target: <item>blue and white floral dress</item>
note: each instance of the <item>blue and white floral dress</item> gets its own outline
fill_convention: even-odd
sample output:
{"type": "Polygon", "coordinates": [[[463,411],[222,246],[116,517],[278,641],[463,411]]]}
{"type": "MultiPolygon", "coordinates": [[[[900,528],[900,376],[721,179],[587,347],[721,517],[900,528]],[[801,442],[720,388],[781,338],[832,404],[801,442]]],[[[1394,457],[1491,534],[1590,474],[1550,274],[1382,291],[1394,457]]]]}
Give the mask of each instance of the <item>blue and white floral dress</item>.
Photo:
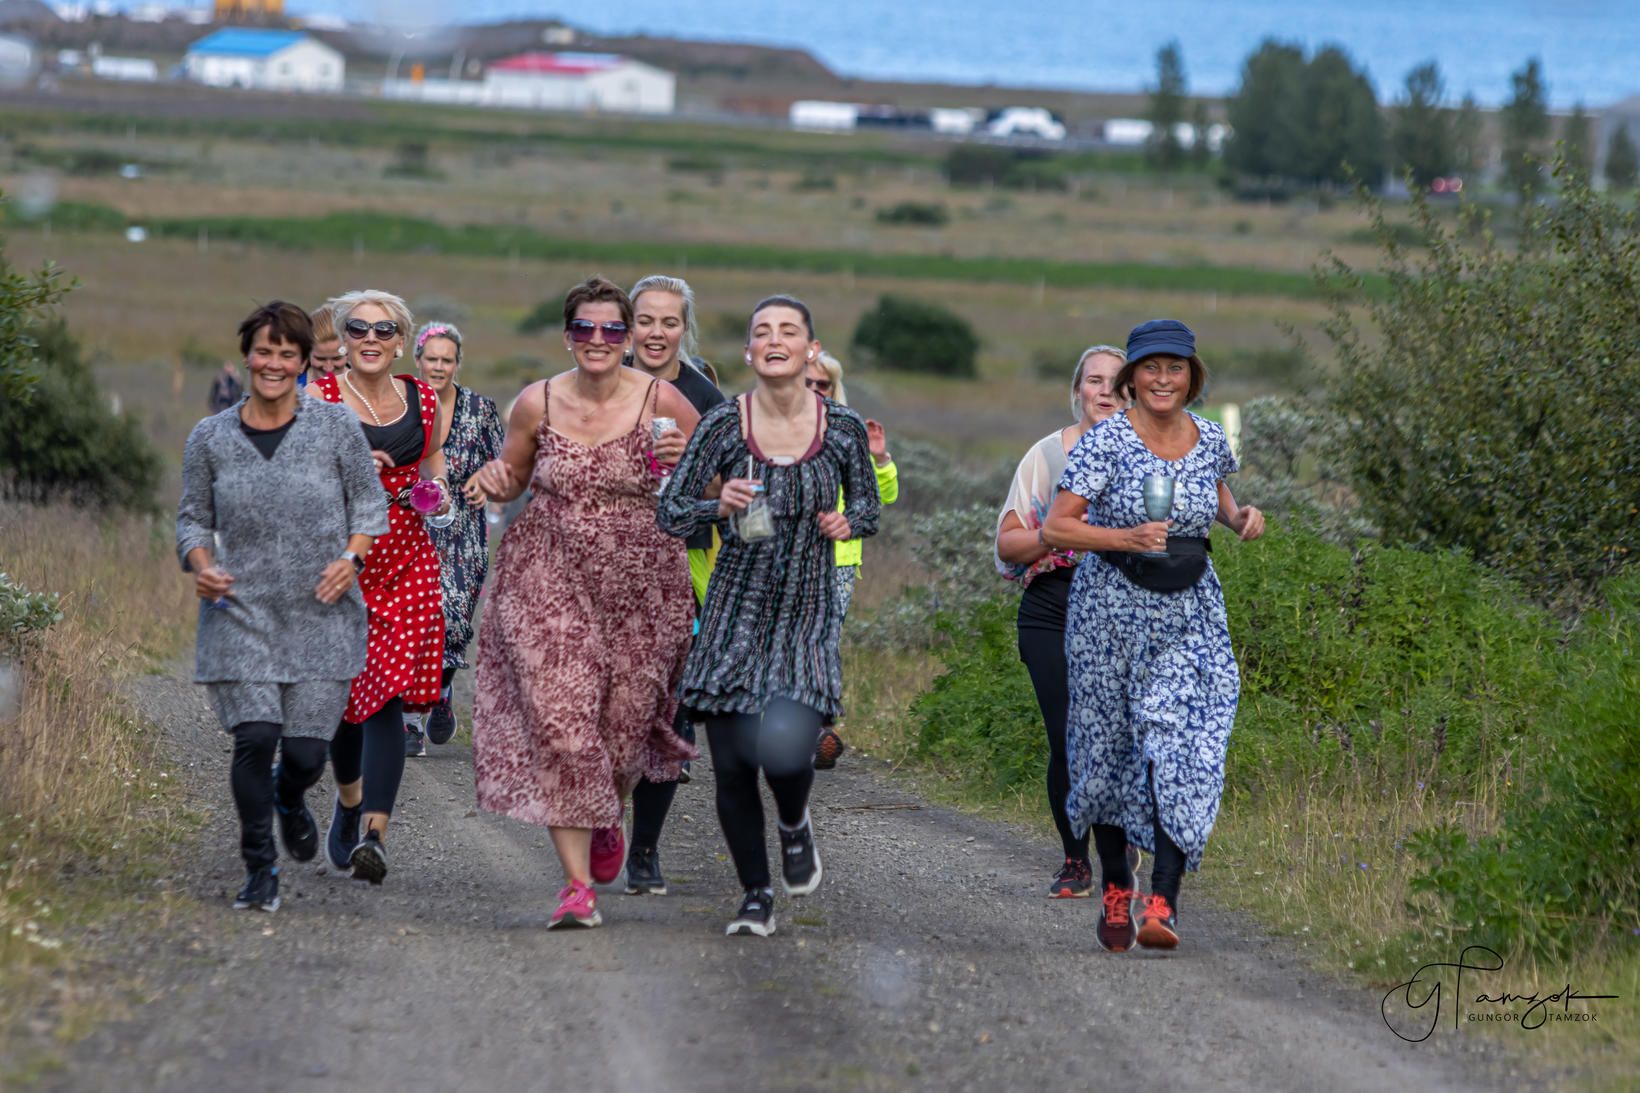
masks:
{"type": "MultiPolygon", "coordinates": [[[[1198,868],[1217,813],[1224,782],[1225,756],[1239,695],[1239,674],[1232,650],[1222,590],[1211,564],[1194,588],[1159,593],[1140,588],[1096,554],[1089,554],[1078,568],[1071,591],[1066,641],[1070,697],[1067,731],[1071,788],[1066,810],[1077,836],[1096,823],[1123,827],[1129,842],[1154,852],[1154,819],[1186,854],[1188,870],[1198,868]],[[1146,780],[1147,764],[1154,764],[1154,808],[1146,780]]],[[[1167,474],[1175,479],[1173,536],[1208,536],[1218,510],[1217,483],[1239,468],[1219,425],[1191,414],[1200,434],[1197,445],[1180,460],[1165,461],[1149,451],[1123,412],[1088,431],[1073,448],[1058,486],[1089,501],[1089,524],[1122,529],[1146,522],[1140,480],[1149,473],[1167,474]]]]}

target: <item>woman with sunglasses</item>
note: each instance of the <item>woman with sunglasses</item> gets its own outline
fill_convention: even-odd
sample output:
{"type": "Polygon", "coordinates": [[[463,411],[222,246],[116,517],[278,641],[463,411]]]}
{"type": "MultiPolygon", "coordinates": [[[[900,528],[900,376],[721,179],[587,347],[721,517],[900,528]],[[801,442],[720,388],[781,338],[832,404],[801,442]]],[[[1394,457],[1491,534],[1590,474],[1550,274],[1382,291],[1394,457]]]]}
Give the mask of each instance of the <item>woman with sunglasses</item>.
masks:
{"type": "Polygon", "coordinates": [[[641,777],[674,781],[695,750],[675,733],[676,689],[689,643],[694,608],[684,546],[656,528],[655,505],[662,466],[679,458],[699,415],[673,385],[622,365],[634,322],[631,301],[618,286],[598,276],[573,288],[565,299],[563,341],[575,367],[524,389],[512,410],[501,456],[479,470],[474,479],[490,499],[506,502],[531,487],[533,497],[502,538],[481,631],[474,724],[474,765],[479,807],[548,828],[566,878],[548,928],[601,924],[594,885],[615,881],[625,861],[623,803],[641,777]],[[676,424],[652,439],[653,418],[671,418],[676,424]]]}
{"type": "Polygon", "coordinates": [[[350,369],[316,378],[307,389],[317,397],[347,406],[359,420],[390,503],[388,533],[378,539],[358,581],[370,616],[366,668],[353,681],[346,712],[330,747],[338,793],[326,849],[332,864],[378,886],[388,872],[384,840],[405,765],[404,712],[427,710],[439,700],[444,640],[439,561],[422,516],[448,513],[450,502],[443,455],[434,439],[442,432],[438,399],[432,389],[412,375],[392,375],[393,362],[402,356],[412,319],[403,299],[389,293],[363,289],[331,301],[333,320],[346,339],[350,369]],[[416,508],[431,495],[436,498],[431,512],[416,508]]]}
{"type": "MultiPolygon", "coordinates": [[[[886,506],[898,500],[897,468],[887,449],[886,431],[879,422],[866,418],[867,435],[881,503],[886,506]]],[[[836,544],[836,586],[839,603],[839,623],[845,620],[856,588],[863,559],[863,541],[858,538],[836,544]]],[[[808,366],[804,382],[808,389],[840,406],[848,406],[841,362],[829,353],[821,352],[808,366]]],[[[832,770],[846,748],[834,722],[828,719],[823,728],[816,749],[815,770],[832,770]]],[[[845,499],[840,496],[837,509],[843,511],[845,499]]]]}
{"type": "Polygon", "coordinates": [[[485,517],[485,496],[471,477],[480,467],[499,456],[504,431],[494,401],[456,383],[464,352],[461,331],[452,323],[433,322],[423,325],[414,338],[414,356],[422,379],[438,396],[442,434],[433,438],[444,456],[450,488],[466,503],[456,503],[454,521],[444,528],[431,524],[427,527],[439,554],[445,628],[444,663],[439,700],[425,716],[417,714],[407,715],[405,744],[407,756],[425,757],[427,740],[439,746],[448,742],[457,729],[452,702],[452,683],[457,670],[468,667],[464,655],[474,635],[474,614],[488,571],[488,523],[485,517]]]}
{"type": "Polygon", "coordinates": [[[820,884],[822,871],[808,811],[815,747],[823,719],[840,715],[842,691],[834,544],[876,532],[880,507],[865,423],[858,415],[805,389],[806,367],[821,351],[807,306],[792,297],[774,296],[759,303],[750,317],[745,358],[758,378],[755,389],[707,413],[661,498],[659,526],[680,538],[715,524],[725,537],[682,682],[681,699],[704,716],[713,760],[717,810],[744,895],[726,933],[767,936],[774,931],[773,900],[758,779],[762,773],[776,802],[784,889],[792,896],[808,895],[820,884]],[[724,482],[717,497],[708,495],[714,479],[724,482]],[[834,507],[840,489],[846,502],[841,513],[834,507]]]}

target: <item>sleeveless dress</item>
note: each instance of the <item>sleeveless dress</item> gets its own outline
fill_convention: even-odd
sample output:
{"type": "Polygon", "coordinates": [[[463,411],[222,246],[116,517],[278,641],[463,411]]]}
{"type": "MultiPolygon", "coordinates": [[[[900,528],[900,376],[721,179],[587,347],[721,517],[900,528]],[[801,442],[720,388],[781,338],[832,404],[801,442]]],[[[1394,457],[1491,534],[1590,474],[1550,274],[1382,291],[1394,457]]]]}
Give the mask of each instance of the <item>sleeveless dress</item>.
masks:
{"type": "Polygon", "coordinates": [[[649,421],[657,392],[652,382],[632,431],[593,447],[561,435],[550,427],[550,399],[538,429],[531,502],[502,537],[480,629],[473,736],[478,806],[537,825],[590,828],[610,827],[622,821],[622,800],[642,776],[656,782],[677,780],[681,762],[697,752],[672,731],[679,682],[690,640],[694,604],[684,544],[656,528],[656,478],[649,472],[649,421]]]}
{"type": "MultiPolygon", "coordinates": [[[[402,696],[406,711],[427,710],[440,699],[444,649],[444,627],[438,557],[421,516],[390,500],[420,477],[420,465],[431,447],[437,406],[435,392],[418,378],[399,375],[395,380],[410,379],[416,386],[423,436],[422,454],[412,463],[379,471],[380,482],[389,497],[387,534],[377,537],[358,582],[369,615],[366,669],[353,680],[344,721],[363,723],[395,696],[402,696]]],[[[333,374],[315,380],[325,402],[342,402],[339,382],[333,374]]]]}

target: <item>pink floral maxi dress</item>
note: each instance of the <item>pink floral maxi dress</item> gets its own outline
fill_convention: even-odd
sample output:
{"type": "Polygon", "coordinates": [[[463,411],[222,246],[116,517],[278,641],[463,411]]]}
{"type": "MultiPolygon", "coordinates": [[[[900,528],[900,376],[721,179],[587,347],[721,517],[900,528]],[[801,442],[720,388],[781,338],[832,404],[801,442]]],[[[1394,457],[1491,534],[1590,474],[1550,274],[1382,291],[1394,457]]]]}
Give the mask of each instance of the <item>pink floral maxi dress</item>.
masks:
{"type": "Polygon", "coordinates": [[[653,781],[677,780],[681,762],[696,752],[673,732],[677,689],[689,644],[694,605],[684,544],[657,529],[655,481],[648,468],[654,386],[631,432],[592,447],[568,438],[550,428],[550,398],[538,432],[531,501],[502,538],[480,631],[474,726],[475,777],[479,807],[538,825],[595,828],[620,823],[624,798],[642,775],[653,781]]]}

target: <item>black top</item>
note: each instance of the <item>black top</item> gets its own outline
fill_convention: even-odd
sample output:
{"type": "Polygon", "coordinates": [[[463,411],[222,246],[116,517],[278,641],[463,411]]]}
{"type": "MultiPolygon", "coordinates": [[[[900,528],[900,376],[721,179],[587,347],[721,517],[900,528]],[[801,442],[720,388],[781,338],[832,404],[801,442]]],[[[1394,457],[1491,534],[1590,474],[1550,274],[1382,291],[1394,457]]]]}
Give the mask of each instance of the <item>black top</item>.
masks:
{"type": "MultiPolygon", "coordinates": [[[[687,361],[680,360],[679,373],[673,384],[702,416],[714,407],[726,401],[726,397],[701,370],[687,361]]],[[[712,531],[709,527],[685,538],[687,549],[710,550],[712,543],[712,531]]]]}
{"type": "Polygon", "coordinates": [[[422,457],[425,440],[421,419],[418,386],[410,383],[405,385],[407,392],[401,391],[405,396],[408,409],[397,421],[381,426],[361,422],[367,442],[372,450],[380,450],[387,453],[396,468],[414,464],[422,457]]]}
{"type": "Polygon", "coordinates": [[[256,429],[241,420],[240,425],[241,430],[265,459],[271,460],[286,435],[294,423],[295,417],[284,424],[270,429],[256,429]]]}

